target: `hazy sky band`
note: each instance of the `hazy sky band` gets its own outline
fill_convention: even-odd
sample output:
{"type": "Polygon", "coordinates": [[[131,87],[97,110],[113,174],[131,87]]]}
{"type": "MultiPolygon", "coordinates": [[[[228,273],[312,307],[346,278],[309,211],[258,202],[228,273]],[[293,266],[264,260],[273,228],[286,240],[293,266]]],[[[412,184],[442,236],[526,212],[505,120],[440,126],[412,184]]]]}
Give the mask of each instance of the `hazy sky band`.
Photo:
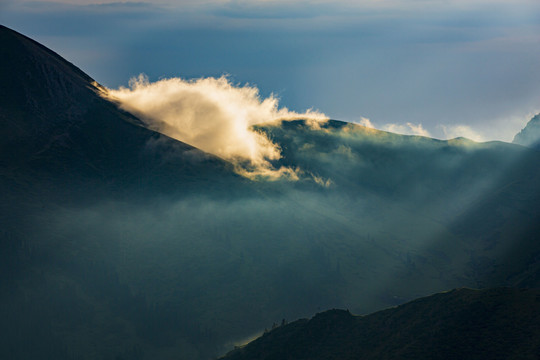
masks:
{"type": "Polygon", "coordinates": [[[281,104],[293,110],[318,109],[333,118],[358,122],[363,116],[379,127],[389,124],[421,124],[432,136],[446,137],[453,127],[466,126],[482,134],[484,138],[509,140],[540,107],[540,3],[531,1],[348,1],[326,2],[304,1],[255,1],[249,2],[219,1],[199,2],[189,1],[163,2],[159,5],[132,2],[97,5],[80,5],[92,2],[52,3],[34,3],[7,1],[0,5],[0,22],[42,42],[82,68],[98,81],[109,87],[124,85],[132,77],[144,72],[153,80],[174,76],[193,78],[230,74],[235,82],[256,85],[264,98],[274,92],[281,100],[281,104]]]}

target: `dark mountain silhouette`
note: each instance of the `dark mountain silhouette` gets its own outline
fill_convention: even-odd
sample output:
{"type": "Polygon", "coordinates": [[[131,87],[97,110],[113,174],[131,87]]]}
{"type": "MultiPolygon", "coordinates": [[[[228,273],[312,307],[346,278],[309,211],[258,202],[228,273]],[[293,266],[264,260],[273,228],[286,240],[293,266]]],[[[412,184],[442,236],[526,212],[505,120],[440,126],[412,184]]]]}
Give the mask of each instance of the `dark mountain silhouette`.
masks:
{"type": "Polygon", "coordinates": [[[299,320],[276,328],[248,344],[227,354],[222,360],[279,360],[366,359],[537,359],[540,355],[540,290],[523,290],[503,288],[484,290],[459,289],[419,299],[397,307],[381,311],[365,316],[355,316],[345,310],[330,310],[316,315],[312,318],[299,320]]]}
{"type": "Polygon", "coordinates": [[[274,164],[299,169],[299,181],[251,181],[234,174],[232,164],[143,127],[139,120],[98,95],[102,88],[81,71],[50,50],[3,26],[0,30],[0,116],[2,136],[0,140],[0,314],[0,359],[154,359],[158,358],[209,359],[224,353],[236,342],[261,331],[269,322],[305,317],[326,308],[349,308],[356,313],[367,313],[455,287],[540,286],[540,246],[536,240],[540,229],[540,153],[522,146],[497,142],[477,143],[464,139],[441,141],[423,137],[398,135],[332,120],[315,126],[300,120],[256,127],[281,147],[283,157],[274,164]]]}
{"type": "Polygon", "coordinates": [[[104,327],[128,325],[133,331],[133,314],[146,308],[146,303],[118,281],[118,273],[101,258],[124,233],[111,234],[103,223],[93,227],[104,231],[101,235],[95,234],[80,243],[86,231],[80,228],[77,234],[68,235],[60,229],[73,221],[72,215],[81,209],[108,202],[121,203],[128,209],[133,206],[152,205],[149,199],[170,198],[178,199],[200,193],[215,197],[234,197],[236,188],[241,187],[244,195],[250,193],[245,180],[232,171],[232,165],[214,156],[145,128],[138,119],[100,96],[101,86],[75,66],[40,44],[4,26],[0,26],[0,189],[2,196],[0,211],[0,297],[2,324],[0,328],[0,358],[21,359],[34,358],[51,359],[92,358],[115,354],[137,354],[136,337],[110,346],[115,350],[107,353],[102,345],[92,351],[92,345],[66,345],[86,337],[94,343],[89,333],[97,331],[99,340],[106,333],[104,327]],[[65,212],[66,220],[59,230],[47,217],[59,211],[65,212]],[[108,315],[103,321],[95,317],[100,311],[108,315]]]}
{"type": "Polygon", "coordinates": [[[4,179],[15,182],[11,187],[23,186],[28,181],[41,183],[43,191],[80,187],[84,182],[87,192],[90,187],[102,188],[106,186],[118,190],[128,188],[139,191],[177,190],[187,184],[205,182],[209,180],[239,178],[233,174],[229,164],[190,146],[149,130],[135,117],[118,109],[115,105],[99,96],[103,88],[79,69],[52,51],[24,36],[1,25],[0,38],[2,45],[0,49],[0,120],[2,124],[0,143],[0,162],[4,179]]]}
{"type": "Polygon", "coordinates": [[[512,143],[526,146],[537,149],[540,149],[540,114],[535,115],[521,131],[517,134],[515,136],[512,143]]]}

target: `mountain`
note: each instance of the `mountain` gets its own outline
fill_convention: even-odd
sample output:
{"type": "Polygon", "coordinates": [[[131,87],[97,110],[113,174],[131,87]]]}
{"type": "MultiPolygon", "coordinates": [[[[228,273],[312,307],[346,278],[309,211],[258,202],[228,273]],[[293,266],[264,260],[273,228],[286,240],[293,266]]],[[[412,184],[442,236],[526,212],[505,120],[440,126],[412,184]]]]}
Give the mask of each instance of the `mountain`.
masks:
{"type": "MultiPolygon", "coordinates": [[[[100,214],[102,204],[121,207],[127,214],[131,207],[151,206],[164,197],[178,199],[200,193],[217,198],[235,196],[236,188],[242,187],[244,195],[250,193],[245,180],[232,171],[232,165],[214,156],[145,128],[141,121],[100,96],[103,88],[78,68],[42,45],[4,26],[0,26],[0,189],[3,198],[0,207],[0,298],[2,323],[0,330],[2,335],[0,357],[15,359],[38,358],[72,358],[106,356],[108,343],[95,347],[91,342],[101,341],[111,326],[133,326],[133,312],[146,305],[124,285],[119,283],[117,271],[104,259],[114,251],[115,243],[124,233],[106,229],[109,218],[89,226],[77,227],[100,214]],[[213,192],[213,187],[219,187],[219,192],[213,192]]],[[[114,354],[132,352],[136,342],[134,335],[126,342],[117,338],[118,344],[111,345],[114,354]]]]}
{"type": "MultiPolygon", "coordinates": [[[[540,232],[540,176],[537,152],[510,144],[498,142],[477,143],[464,139],[444,141],[418,136],[403,136],[336,121],[320,125],[320,129],[314,129],[302,121],[291,121],[278,126],[260,127],[273,139],[277,139],[284,152],[282,165],[296,166],[333,182],[325,194],[339,194],[339,204],[335,205],[334,212],[342,214],[340,220],[350,228],[361,227],[370,238],[378,232],[376,244],[400,252],[408,273],[427,274],[437,268],[431,277],[439,277],[451,287],[456,283],[445,276],[463,278],[464,272],[476,280],[466,286],[539,286],[537,236],[540,232]],[[463,273],[451,275],[446,271],[461,265],[463,273]],[[458,256],[457,249],[465,251],[458,256]],[[351,216],[343,215],[344,210],[351,216]]],[[[333,201],[326,198],[326,207],[333,201]]],[[[425,285],[432,280],[423,279],[425,285]]]]}
{"type": "Polygon", "coordinates": [[[540,148],[540,114],[535,115],[527,124],[524,129],[514,136],[513,143],[538,149],[540,148]]]}
{"type": "Polygon", "coordinates": [[[503,288],[476,290],[462,288],[419,299],[402,305],[365,316],[356,316],[345,310],[330,310],[316,315],[312,318],[299,320],[275,328],[250,343],[231,352],[220,359],[227,360],[264,360],[375,359],[536,359],[540,354],[540,291],[503,288]]]}
{"type": "Polygon", "coordinates": [[[2,124],[0,144],[0,161],[3,179],[8,181],[10,187],[24,187],[24,183],[43,183],[42,190],[51,193],[55,189],[77,188],[82,186],[101,188],[105,185],[116,189],[132,187],[138,191],[147,191],[150,184],[154,190],[161,188],[178,189],[178,184],[186,184],[220,178],[239,178],[232,172],[230,164],[187,145],[145,128],[140,120],[129,114],[118,109],[115,104],[103,99],[99,94],[105,90],[87,75],[52,51],[30,39],[1,25],[0,30],[0,64],[3,70],[0,74],[0,120],[2,124]]]}
{"type": "Polygon", "coordinates": [[[207,359],[218,357],[240,341],[257,334],[269,323],[308,316],[327,308],[348,308],[355,313],[369,313],[455,287],[540,287],[540,244],[536,241],[540,228],[540,153],[522,146],[498,142],[477,143],[464,139],[444,141],[422,137],[397,135],[335,120],[316,124],[300,120],[258,125],[255,130],[267,135],[281,149],[282,157],[273,164],[297,169],[299,180],[252,181],[235,174],[233,164],[145,128],[139,120],[100,95],[104,88],[60,56],[20,34],[1,27],[0,88],[0,150],[0,306],[0,359],[154,359],[158,358],[207,359]]]}

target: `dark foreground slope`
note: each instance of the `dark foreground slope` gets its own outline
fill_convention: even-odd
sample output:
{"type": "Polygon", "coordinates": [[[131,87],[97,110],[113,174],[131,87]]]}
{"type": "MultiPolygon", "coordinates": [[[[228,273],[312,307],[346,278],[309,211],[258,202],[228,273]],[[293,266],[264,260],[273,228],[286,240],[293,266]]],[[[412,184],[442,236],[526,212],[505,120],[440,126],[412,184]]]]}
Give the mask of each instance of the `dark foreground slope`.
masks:
{"type": "Polygon", "coordinates": [[[222,360],[301,360],[394,359],[537,359],[540,355],[540,291],[497,288],[485,290],[460,289],[419,299],[400,306],[365,316],[355,316],[345,310],[332,310],[320,313],[309,320],[303,319],[276,328],[250,343],[227,354],[222,360]]]}

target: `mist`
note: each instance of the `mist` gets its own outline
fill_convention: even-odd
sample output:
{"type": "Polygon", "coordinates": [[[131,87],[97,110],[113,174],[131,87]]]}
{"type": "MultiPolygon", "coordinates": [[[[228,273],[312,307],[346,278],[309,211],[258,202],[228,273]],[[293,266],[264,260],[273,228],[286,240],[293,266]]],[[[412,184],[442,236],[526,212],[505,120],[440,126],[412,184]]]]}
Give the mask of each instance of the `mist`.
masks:
{"type": "MultiPolygon", "coordinates": [[[[26,352],[25,325],[32,324],[33,351],[59,349],[58,359],[90,359],[95,353],[114,358],[144,359],[167,358],[202,360],[218,357],[237,343],[285,319],[290,321],[331,308],[347,308],[357,314],[365,314],[421,296],[459,286],[477,287],[492,270],[506,267],[497,257],[515,243],[515,219],[484,221],[485,210],[468,215],[471,204],[502,185],[516,183],[512,178],[499,182],[502,173],[535,183],[534,171],[527,166],[517,170],[504,168],[523,153],[497,145],[439,141],[423,137],[401,136],[355,125],[330,121],[318,124],[320,129],[301,120],[274,125],[257,125],[253,130],[280,145],[282,157],[277,166],[290,167],[294,164],[333,183],[329,188],[306,181],[241,182],[233,195],[230,182],[225,184],[196,182],[189,192],[172,192],[163,197],[141,192],[138,186],[126,190],[124,198],[105,193],[88,202],[45,201],[24,211],[25,216],[9,223],[16,238],[1,256],[16,259],[5,264],[8,281],[2,296],[4,306],[0,313],[6,320],[1,342],[26,352]],[[474,220],[460,235],[459,216],[474,220]],[[32,264],[32,270],[27,272],[21,264],[32,264]],[[474,229],[481,229],[482,236],[475,235],[474,229]]],[[[507,212],[490,209],[486,212],[506,217],[507,212]]],[[[96,184],[90,182],[82,191],[86,192],[96,184]]],[[[183,189],[190,180],[176,184],[183,189]]]]}
{"type": "Polygon", "coordinates": [[[120,104],[121,108],[138,116],[152,129],[234,163],[238,173],[251,178],[261,176],[268,178],[278,178],[283,176],[296,179],[295,169],[274,166],[271,162],[281,158],[281,149],[263,134],[254,130],[253,125],[267,123],[275,123],[281,120],[306,119],[313,121],[325,121],[328,117],[317,111],[309,110],[303,113],[297,113],[284,108],[280,108],[278,98],[273,95],[262,99],[257,88],[249,85],[240,86],[234,84],[225,76],[218,78],[211,77],[189,80],[178,78],[163,79],[152,83],[143,74],[129,81],[129,88],[109,89],[107,96],[120,104]]]}
{"type": "MultiPolygon", "coordinates": [[[[390,305],[386,283],[404,263],[401,255],[384,253],[383,248],[391,248],[403,239],[396,230],[387,240],[384,227],[406,221],[396,215],[396,221],[383,223],[381,213],[384,207],[386,216],[399,213],[397,207],[387,202],[376,204],[372,198],[356,203],[335,192],[330,199],[324,192],[306,192],[289,189],[279,197],[249,197],[235,201],[217,201],[204,196],[191,196],[179,199],[148,198],[143,202],[103,200],[85,207],[48,207],[34,212],[27,220],[25,237],[34,259],[56,259],[54,267],[38,263],[42,285],[33,287],[31,296],[15,291],[5,295],[4,301],[14,313],[22,313],[40,299],[40,313],[28,312],[37,329],[48,324],[49,318],[72,324],[68,333],[52,328],[48,337],[63,339],[69,344],[68,351],[79,351],[83,354],[99,353],[138,359],[152,359],[166,353],[186,360],[213,358],[231,349],[233,344],[286,319],[293,320],[333,307],[349,308],[358,313],[365,313],[390,305]],[[100,324],[100,317],[108,318],[115,326],[108,329],[108,341],[101,341],[100,334],[91,333],[85,326],[86,322],[69,320],[83,318],[92,323],[100,324]],[[338,209],[348,212],[351,216],[336,216],[338,209]],[[97,317],[90,309],[100,309],[97,317]],[[65,304],[60,312],[57,304],[65,304]]],[[[417,241],[424,240],[433,228],[424,225],[421,231],[416,231],[417,241]]],[[[404,289],[393,288],[394,294],[408,298],[413,296],[404,289]]],[[[7,338],[17,345],[16,334],[7,338]]],[[[435,284],[429,290],[444,289],[435,284]]],[[[18,281],[25,282],[26,274],[18,281]]]]}

